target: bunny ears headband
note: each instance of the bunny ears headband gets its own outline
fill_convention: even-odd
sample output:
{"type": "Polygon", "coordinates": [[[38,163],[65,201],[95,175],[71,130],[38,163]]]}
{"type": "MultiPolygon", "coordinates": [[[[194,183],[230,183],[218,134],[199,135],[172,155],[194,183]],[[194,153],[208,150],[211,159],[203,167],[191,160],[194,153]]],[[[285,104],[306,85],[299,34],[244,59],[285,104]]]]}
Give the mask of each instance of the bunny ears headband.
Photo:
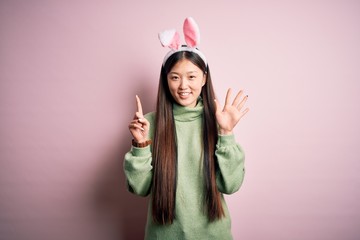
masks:
{"type": "Polygon", "coordinates": [[[185,19],[183,26],[183,30],[185,38],[186,45],[180,46],[180,36],[178,32],[174,29],[164,31],[159,34],[159,39],[163,47],[169,47],[171,50],[165,55],[163,62],[163,66],[168,58],[173,54],[177,52],[184,51],[188,51],[193,52],[199,55],[207,66],[207,60],[203,53],[198,50],[197,47],[200,42],[200,35],[199,28],[197,24],[193,18],[189,17],[185,19]]]}

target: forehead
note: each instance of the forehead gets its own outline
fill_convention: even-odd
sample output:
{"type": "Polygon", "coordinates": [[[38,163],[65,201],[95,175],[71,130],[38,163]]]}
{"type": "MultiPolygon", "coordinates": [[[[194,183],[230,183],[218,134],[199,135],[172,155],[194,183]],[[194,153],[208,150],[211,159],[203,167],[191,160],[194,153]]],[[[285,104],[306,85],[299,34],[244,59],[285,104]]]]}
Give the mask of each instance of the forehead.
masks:
{"type": "Polygon", "coordinates": [[[187,59],[182,59],[175,64],[170,71],[170,73],[179,73],[196,72],[201,72],[203,71],[189,60],[187,59]]]}

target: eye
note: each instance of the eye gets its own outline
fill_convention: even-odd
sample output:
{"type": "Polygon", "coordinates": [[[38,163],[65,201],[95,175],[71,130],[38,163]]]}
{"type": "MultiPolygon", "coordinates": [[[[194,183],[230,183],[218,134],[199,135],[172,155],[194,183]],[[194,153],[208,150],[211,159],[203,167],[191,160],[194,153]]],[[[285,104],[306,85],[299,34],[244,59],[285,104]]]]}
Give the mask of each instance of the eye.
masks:
{"type": "Polygon", "coordinates": [[[174,75],[169,77],[171,78],[170,79],[175,81],[179,79],[179,77],[174,75]]]}
{"type": "Polygon", "coordinates": [[[194,75],[190,75],[189,79],[191,80],[196,79],[196,76],[194,75]]]}

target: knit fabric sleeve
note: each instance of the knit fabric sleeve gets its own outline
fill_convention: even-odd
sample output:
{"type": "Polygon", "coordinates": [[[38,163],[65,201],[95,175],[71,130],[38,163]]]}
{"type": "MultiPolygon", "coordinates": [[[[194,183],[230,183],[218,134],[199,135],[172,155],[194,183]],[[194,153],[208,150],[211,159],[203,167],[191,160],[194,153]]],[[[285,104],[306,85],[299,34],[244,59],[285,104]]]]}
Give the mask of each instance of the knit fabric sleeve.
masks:
{"type": "Polygon", "coordinates": [[[152,159],[151,155],[150,146],[143,148],[132,147],[132,148],[129,152],[125,154],[124,165],[124,170],[127,182],[127,187],[129,191],[137,195],[143,196],[147,196],[150,192],[150,188],[152,179],[152,167],[151,163],[152,159]]]}
{"type": "Polygon", "coordinates": [[[244,165],[245,155],[243,150],[240,145],[236,143],[234,135],[219,135],[217,144],[215,154],[217,158],[218,166],[218,170],[216,175],[216,179],[217,185],[219,191],[225,194],[231,194],[239,190],[244,178],[245,170],[244,165]]]}
{"type": "MultiPolygon", "coordinates": [[[[152,170],[153,169],[152,164],[152,160],[151,145],[143,148],[139,148],[132,146],[130,151],[125,154],[124,161],[124,166],[123,164],[126,179],[127,183],[127,187],[129,191],[137,195],[143,196],[147,196],[150,192],[153,173],[152,170]]],[[[154,123],[153,118],[153,114],[148,114],[144,116],[146,117],[150,123],[150,129],[153,128],[154,123]]],[[[148,137],[152,139],[153,133],[151,130],[148,137]]]]}

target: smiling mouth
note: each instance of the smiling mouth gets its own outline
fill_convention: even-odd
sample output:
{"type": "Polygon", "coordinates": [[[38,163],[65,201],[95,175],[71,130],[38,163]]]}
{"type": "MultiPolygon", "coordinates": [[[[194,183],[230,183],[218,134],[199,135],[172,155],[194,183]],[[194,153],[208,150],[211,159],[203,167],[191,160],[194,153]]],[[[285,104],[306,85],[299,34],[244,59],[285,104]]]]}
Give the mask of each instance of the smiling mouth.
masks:
{"type": "Polygon", "coordinates": [[[186,96],[190,94],[190,92],[182,92],[178,94],[181,96],[186,96]]]}

